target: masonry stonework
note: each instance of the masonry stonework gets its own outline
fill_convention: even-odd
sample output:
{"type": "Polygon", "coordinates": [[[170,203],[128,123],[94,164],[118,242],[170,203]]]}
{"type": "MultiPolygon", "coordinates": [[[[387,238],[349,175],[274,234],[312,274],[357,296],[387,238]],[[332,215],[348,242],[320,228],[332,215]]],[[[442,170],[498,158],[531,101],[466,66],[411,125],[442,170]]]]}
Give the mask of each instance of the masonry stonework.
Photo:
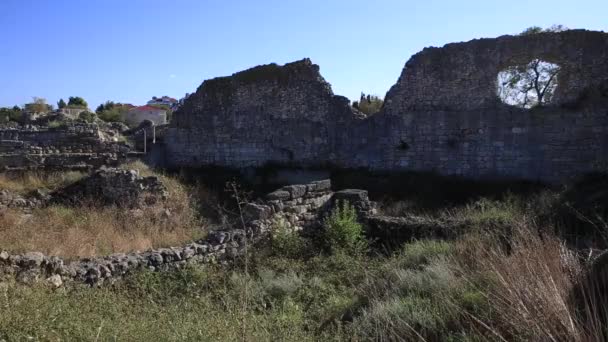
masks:
{"type": "Polygon", "coordinates": [[[280,66],[272,64],[251,69],[230,76],[205,81],[175,114],[164,140],[168,166],[176,168],[215,165],[240,168],[271,163],[308,168],[314,167],[363,168],[386,171],[431,171],[446,175],[458,175],[471,178],[509,178],[556,182],[602,167],[608,160],[608,33],[573,30],[563,32],[481,39],[422,50],[408,61],[398,81],[386,95],[384,109],[368,118],[349,106],[347,98],[334,95],[330,86],[319,73],[319,68],[308,59],[280,66]],[[526,64],[536,58],[559,65],[558,86],[555,95],[547,106],[527,110],[502,104],[496,94],[496,74],[509,66],[526,64]]]}
{"type": "Polygon", "coordinates": [[[39,126],[31,126],[15,128],[0,128],[0,171],[8,170],[67,169],[87,170],[97,168],[103,165],[115,165],[125,160],[130,150],[128,146],[116,142],[105,132],[95,125],[83,124],[74,124],[53,128],[39,126]]]}

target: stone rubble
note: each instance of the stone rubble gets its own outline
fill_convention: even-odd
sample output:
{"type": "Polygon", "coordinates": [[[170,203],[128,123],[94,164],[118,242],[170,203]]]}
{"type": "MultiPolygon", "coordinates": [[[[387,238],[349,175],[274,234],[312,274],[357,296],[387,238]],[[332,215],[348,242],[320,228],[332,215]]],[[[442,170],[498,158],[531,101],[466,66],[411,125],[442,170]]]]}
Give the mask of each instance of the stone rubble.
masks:
{"type": "Polygon", "coordinates": [[[120,207],[137,208],[150,205],[164,201],[168,195],[167,189],[158,177],[154,176],[142,177],[137,170],[126,170],[115,168],[101,168],[91,175],[80,180],[66,187],[51,193],[51,202],[71,205],[78,204],[82,202],[91,202],[106,205],[117,205],[120,207]]]}

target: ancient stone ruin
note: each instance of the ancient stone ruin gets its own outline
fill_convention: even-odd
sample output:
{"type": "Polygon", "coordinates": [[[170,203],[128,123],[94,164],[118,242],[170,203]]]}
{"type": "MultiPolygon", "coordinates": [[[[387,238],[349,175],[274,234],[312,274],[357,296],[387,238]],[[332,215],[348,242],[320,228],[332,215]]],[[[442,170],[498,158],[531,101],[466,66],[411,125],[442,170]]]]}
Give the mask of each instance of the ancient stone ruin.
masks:
{"type": "Polygon", "coordinates": [[[555,182],[600,168],[608,161],[608,33],[581,30],[481,39],[447,45],[441,48],[426,48],[409,60],[397,82],[386,95],[384,108],[372,117],[366,117],[350,106],[346,98],[334,95],[330,86],[319,73],[319,67],[307,59],[281,66],[272,64],[253,68],[230,76],[205,81],[175,114],[164,140],[166,166],[174,168],[215,165],[239,168],[275,164],[305,168],[362,168],[379,171],[430,171],[445,175],[457,175],[473,178],[510,178],[549,182],[555,182]],[[540,77],[536,89],[528,88],[514,94],[514,102],[500,95],[500,87],[510,85],[510,91],[520,91],[517,82],[509,83],[509,75],[518,72],[533,78],[535,70],[540,77]],[[516,104],[517,99],[531,102],[516,104]]]}
{"type": "Polygon", "coordinates": [[[116,165],[126,160],[131,149],[127,146],[116,141],[113,130],[102,130],[99,126],[95,125],[78,123],[55,127],[29,125],[21,127],[0,127],[0,170],[36,170],[40,169],[49,170],[88,170],[98,168],[104,165],[116,165]]]}
{"type": "Polygon", "coordinates": [[[84,204],[116,205],[120,207],[135,208],[156,204],[166,199],[168,195],[167,190],[163,183],[155,176],[144,177],[140,176],[137,170],[125,170],[113,168],[103,168],[84,178],[64,188],[58,190],[51,194],[51,202],[72,205],[84,204]]]}
{"type": "Polygon", "coordinates": [[[210,232],[206,238],[179,247],[163,248],[141,252],[119,253],[104,257],[86,258],[69,262],[57,256],[46,256],[39,252],[30,252],[22,254],[13,254],[0,250],[0,281],[4,278],[13,278],[21,282],[27,283],[46,281],[57,287],[67,282],[81,282],[96,286],[111,283],[136,270],[164,271],[183,267],[189,264],[214,263],[225,263],[243,254],[246,240],[252,243],[263,240],[276,224],[280,224],[293,231],[305,231],[310,233],[322,228],[323,220],[340,201],[347,201],[353,205],[367,230],[366,234],[370,237],[388,242],[395,243],[430,237],[453,238],[459,233],[457,226],[442,222],[430,223],[427,219],[424,224],[414,218],[392,218],[376,214],[375,203],[370,201],[366,190],[352,189],[332,191],[330,180],[322,180],[306,184],[285,186],[268,194],[263,198],[247,204],[243,208],[245,227],[234,227],[210,232]]]}

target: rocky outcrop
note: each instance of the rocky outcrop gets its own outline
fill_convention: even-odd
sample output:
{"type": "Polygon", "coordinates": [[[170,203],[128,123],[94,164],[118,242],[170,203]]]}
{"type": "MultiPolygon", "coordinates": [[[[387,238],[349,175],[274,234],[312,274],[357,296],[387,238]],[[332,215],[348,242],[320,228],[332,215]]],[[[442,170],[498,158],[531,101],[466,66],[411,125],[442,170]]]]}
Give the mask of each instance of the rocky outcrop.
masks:
{"type": "Polygon", "coordinates": [[[103,168],[84,178],[64,188],[58,190],[51,194],[51,202],[73,205],[87,203],[106,205],[116,205],[120,207],[134,208],[152,205],[165,200],[168,195],[167,189],[157,176],[142,177],[137,170],[127,170],[112,168],[103,168]]]}
{"type": "Polygon", "coordinates": [[[41,206],[48,200],[49,196],[45,191],[41,190],[37,190],[33,192],[30,196],[23,196],[5,189],[0,191],[0,210],[8,208],[14,208],[23,210],[28,211],[41,206]]]}
{"type": "Polygon", "coordinates": [[[398,81],[386,95],[384,109],[367,119],[349,106],[348,99],[333,94],[329,85],[322,77],[317,66],[307,59],[282,66],[272,65],[261,66],[226,77],[205,81],[175,114],[165,138],[166,164],[173,168],[215,165],[239,168],[272,164],[312,168],[338,167],[388,171],[428,171],[471,178],[523,179],[547,182],[558,182],[593,170],[608,163],[608,118],[605,114],[608,107],[608,67],[605,61],[608,54],[608,33],[573,30],[564,32],[482,39],[423,50],[408,61],[398,81]],[[505,68],[527,63],[536,58],[560,65],[555,96],[547,106],[531,110],[512,107],[501,102],[497,94],[497,74],[505,68]]]}

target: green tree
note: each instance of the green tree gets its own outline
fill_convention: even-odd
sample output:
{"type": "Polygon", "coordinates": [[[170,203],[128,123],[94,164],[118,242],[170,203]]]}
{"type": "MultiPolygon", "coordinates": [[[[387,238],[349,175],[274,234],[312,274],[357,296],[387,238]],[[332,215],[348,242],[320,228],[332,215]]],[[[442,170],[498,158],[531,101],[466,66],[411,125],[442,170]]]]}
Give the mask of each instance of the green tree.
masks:
{"type": "Polygon", "coordinates": [[[62,99],[60,99],[57,104],[57,106],[60,110],[61,109],[67,106],[66,102],[62,99]]]}
{"type": "Polygon", "coordinates": [[[354,101],[352,106],[356,109],[365,114],[369,116],[376,113],[380,111],[383,105],[383,100],[379,97],[374,95],[366,94],[362,92],[359,101],[354,101]]]}
{"type": "Polygon", "coordinates": [[[517,106],[528,109],[533,107],[540,106],[550,103],[557,88],[557,80],[560,69],[558,65],[538,59],[534,59],[529,63],[525,65],[519,65],[510,67],[505,70],[500,72],[498,76],[498,93],[500,98],[504,103],[517,106]]]}
{"type": "Polygon", "coordinates": [[[96,112],[98,117],[102,120],[106,122],[123,122],[127,112],[130,110],[130,106],[119,103],[115,103],[111,101],[107,101],[96,108],[96,112]]]}
{"type": "Polygon", "coordinates": [[[529,27],[519,34],[522,35],[530,35],[548,32],[560,32],[568,30],[569,29],[565,26],[560,24],[556,24],[544,29],[539,26],[533,26],[529,27]]]}
{"type": "Polygon", "coordinates": [[[84,111],[79,114],[79,119],[83,120],[84,121],[90,123],[94,122],[96,120],[97,116],[95,113],[87,112],[89,111],[84,111]]]}
{"type": "Polygon", "coordinates": [[[0,108],[0,123],[6,123],[10,121],[17,122],[21,122],[22,116],[22,111],[20,107],[18,106],[14,106],[11,108],[6,107],[0,108]]]}
{"type": "Polygon", "coordinates": [[[81,97],[69,97],[68,106],[71,107],[86,108],[88,107],[88,103],[81,97]]]}

